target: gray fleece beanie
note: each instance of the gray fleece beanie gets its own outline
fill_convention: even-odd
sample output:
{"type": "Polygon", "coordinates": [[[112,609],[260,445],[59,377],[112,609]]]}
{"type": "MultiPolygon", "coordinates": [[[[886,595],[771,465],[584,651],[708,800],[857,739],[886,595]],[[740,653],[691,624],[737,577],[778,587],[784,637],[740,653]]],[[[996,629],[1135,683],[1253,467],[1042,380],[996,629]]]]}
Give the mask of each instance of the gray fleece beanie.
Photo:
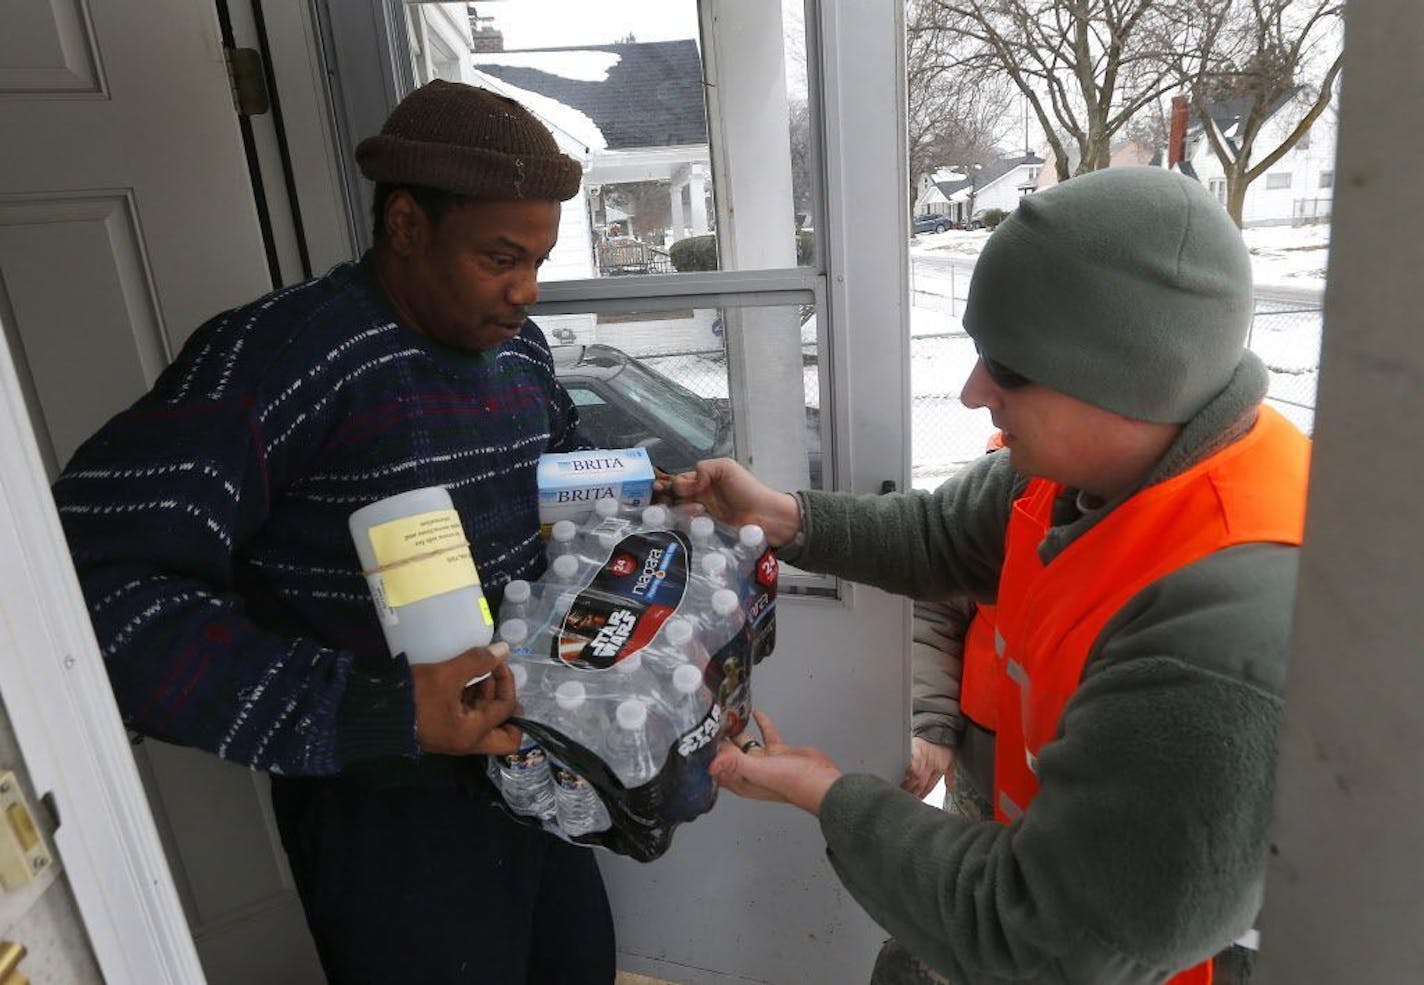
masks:
{"type": "Polygon", "coordinates": [[[1253,312],[1250,262],[1239,231],[1223,208],[1198,182],[1155,167],[1122,167],[1088,173],[1021,200],[1017,209],[990,237],[975,267],[962,324],[984,354],[1032,381],[1133,419],[1177,423],[1188,421],[1228,384],[1242,355],[1253,312]]]}

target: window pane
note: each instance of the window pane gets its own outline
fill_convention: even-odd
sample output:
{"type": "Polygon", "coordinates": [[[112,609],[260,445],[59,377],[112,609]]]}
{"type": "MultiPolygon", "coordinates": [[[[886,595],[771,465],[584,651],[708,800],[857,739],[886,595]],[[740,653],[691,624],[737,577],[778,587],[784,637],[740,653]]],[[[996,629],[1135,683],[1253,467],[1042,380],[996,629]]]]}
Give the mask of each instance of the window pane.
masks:
{"type": "Polygon", "coordinates": [[[820,409],[822,384],[817,353],[816,321],[813,304],[656,307],[657,301],[577,313],[536,313],[534,317],[550,340],[558,375],[580,409],[582,427],[589,438],[603,448],[645,446],[655,464],[669,471],[684,470],[704,458],[725,456],[747,458],[739,435],[747,433],[740,415],[750,389],[767,386],[769,376],[776,387],[786,386],[785,373],[768,374],[760,353],[790,347],[799,367],[800,385],[790,398],[793,410],[799,406],[803,427],[782,436],[784,458],[776,463],[782,484],[799,488],[822,488],[824,473],[820,409]],[[771,333],[778,336],[775,347],[767,347],[771,333]]]}
{"type": "Polygon", "coordinates": [[[806,96],[804,27],[799,0],[788,0],[785,17],[774,4],[752,14],[785,35],[783,51],[724,44],[716,65],[729,79],[722,92],[707,83],[709,43],[700,36],[697,0],[524,0],[520,2],[412,3],[406,9],[416,83],[438,77],[485,86],[519,100],[546,123],[564,151],[585,166],[580,195],[565,204],[559,242],[541,276],[553,280],[675,272],[786,267],[812,264],[810,119],[806,96]],[[784,106],[780,124],[759,114],[754,126],[718,128],[719,98],[734,99],[742,75],[763,79],[768,75],[781,82],[756,90],[761,105],[784,106]],[[739,196],[755,202],[755,220],[734,231],[735,204],[721,199],[716,172],[743,159],[757,162],[738,182],[739,196]]]}

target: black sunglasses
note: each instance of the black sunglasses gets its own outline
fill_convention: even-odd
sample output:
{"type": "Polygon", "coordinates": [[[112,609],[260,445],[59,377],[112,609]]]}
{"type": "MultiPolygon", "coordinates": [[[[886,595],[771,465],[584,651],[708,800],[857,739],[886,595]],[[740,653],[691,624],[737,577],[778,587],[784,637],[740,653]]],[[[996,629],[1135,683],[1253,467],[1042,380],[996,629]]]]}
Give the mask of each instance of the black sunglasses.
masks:
{"type": "Polygon", "coordinates": [[[995,384],[1002,389],[1017,389],[1028,385],[1033,381],[986,355],[976,345],[976,351],[988,374],[995,384]]]}

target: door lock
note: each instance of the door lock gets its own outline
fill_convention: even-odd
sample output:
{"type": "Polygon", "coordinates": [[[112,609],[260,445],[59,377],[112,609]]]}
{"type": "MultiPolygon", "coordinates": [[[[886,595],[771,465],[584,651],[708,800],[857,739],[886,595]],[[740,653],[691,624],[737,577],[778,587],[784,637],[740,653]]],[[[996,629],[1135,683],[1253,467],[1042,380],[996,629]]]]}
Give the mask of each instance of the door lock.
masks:
{"type": "MultiPolygon", "coordinates": [[[[53,860],[15,775],[11,771],[0,772],[0,884],[7,892],[24,885],[47,870],[52,865],[53,860]]],[[[0,985],[9,985],[5,978],[0,977],[0,985]]]]}

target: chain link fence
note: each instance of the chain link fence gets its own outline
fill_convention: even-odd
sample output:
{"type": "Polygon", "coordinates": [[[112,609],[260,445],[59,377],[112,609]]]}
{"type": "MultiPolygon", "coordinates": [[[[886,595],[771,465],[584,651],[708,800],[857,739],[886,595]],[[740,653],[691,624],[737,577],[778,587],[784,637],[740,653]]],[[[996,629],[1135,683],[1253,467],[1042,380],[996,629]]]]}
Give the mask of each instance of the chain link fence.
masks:
{"type": "MultiPolygon", "coordinates": [[[[910,291],[912,303],[911,373],[912,485],[930,490],[983,453],[994,429],[986,411],[966,409],[959,400],[959,392],[978,356],[959,322],[973,266],[961,261],[920,256],[912,258],[910,291]]],[[[1313,428],[1322,321],[1322,299],[1317,293],[1293,291],[1274,294],[1264,289],[1258,298],[1247,344],[1266,364],[1270,380],[1267,401],[1308,434],[1313,428]]]]}
{"type": "MultiPolygon", "coordinates": [[[[958,395],[978,356],[958,321],[970,277],[962,266],[914,264],[917,273],[912,283],[911,394],[911,426],[912,484],[917,488],[933,488],[983,453],[994,429],[986,411],[964,408],[958,395]]],[[[704,398],[725,399],[729,396],[728,361],[721,309],[699,309],[670,320],[668,312],[648,321],[588,323],[578,333],[582,342],[603,342],[623,349],[657,372],[704,398]]],[[[1263,359],[1270,376],[1268,401],[1309,434],[1313,425],[1322,320],[1321,298],[1306,293],[1282,298],[1265,295],[1258,300],[1247,345],[1263,359]]],[[[807,407],[819,407],[821,390],[814,313],[801,311],[804,395],[807,407]]]]}

